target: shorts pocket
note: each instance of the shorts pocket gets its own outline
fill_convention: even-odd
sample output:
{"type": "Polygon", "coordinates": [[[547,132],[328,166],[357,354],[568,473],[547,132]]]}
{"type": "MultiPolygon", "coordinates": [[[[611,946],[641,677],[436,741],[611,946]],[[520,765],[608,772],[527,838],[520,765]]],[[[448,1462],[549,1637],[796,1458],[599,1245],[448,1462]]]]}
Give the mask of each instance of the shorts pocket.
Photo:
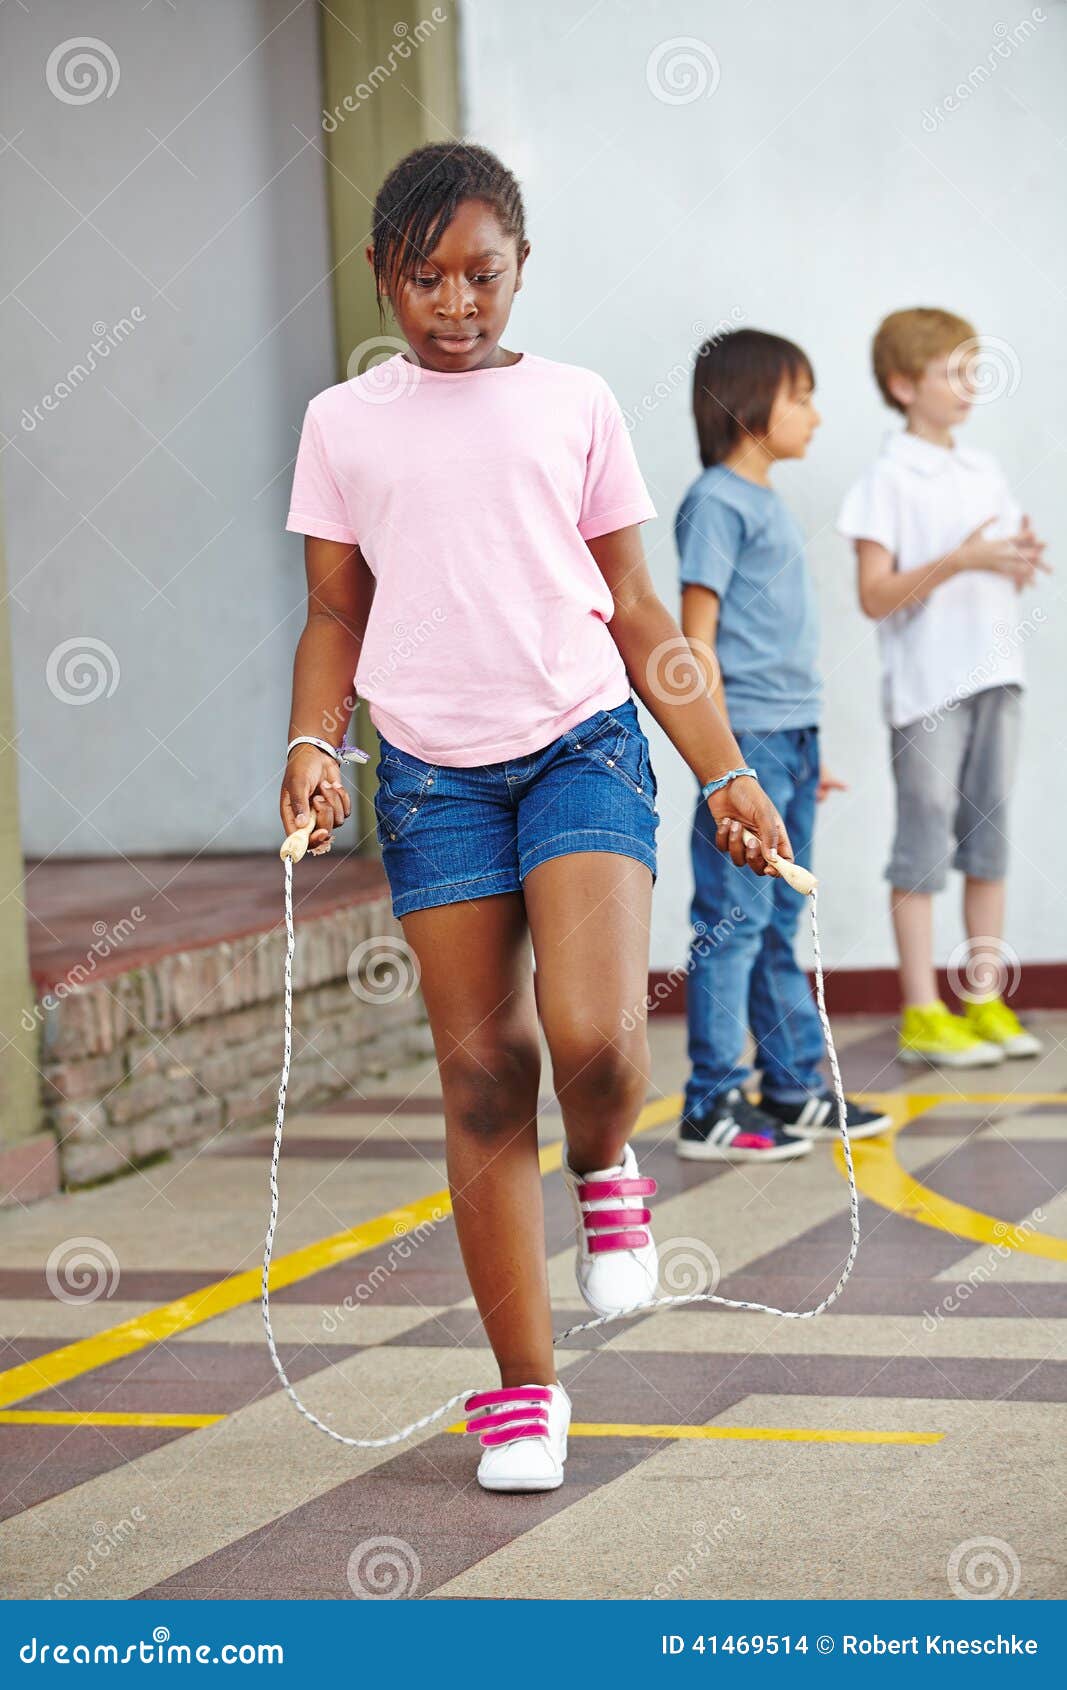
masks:
{"type": "Polygon", "coordinates": [[[374,796],[378,842],[383,846],[396,840],[406,831],[422,803],[432,795],[436,771],[434,766],[398,757],[391,753],[383,753],[377,769],[378,783],[374,796]]]}
{"type": "Polygon", "coordinates": [[[654,811],[657,786],[651,763],[647,741],[639,726],[631,728],[609,711],[603,711],[572,732],[574,747],[588,754],[610,770],[632,794],[641,798],[648,808],[654,811]]]}

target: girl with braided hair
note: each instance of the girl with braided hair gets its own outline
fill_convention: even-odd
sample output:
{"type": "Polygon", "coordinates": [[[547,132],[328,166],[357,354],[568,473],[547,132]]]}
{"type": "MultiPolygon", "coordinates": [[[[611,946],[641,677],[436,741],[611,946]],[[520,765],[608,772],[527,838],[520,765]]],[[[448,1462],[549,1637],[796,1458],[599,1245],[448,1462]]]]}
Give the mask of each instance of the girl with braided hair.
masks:
{"type": "MultiPolygon", "coordinates": [[[[380,310],[388,300],[406,349],[311,399],[303,423],[286,528],[304,534],[309,614],[296,651],[290,736],[316,736],[349,722],[352,682],[380,736],[375,819],[394,910],[419,969],[438,1063],[446,1124],[447,1170],[460,1249],[502,1385],[468,1400],[482,1447],[478,1480],[488,1490],[550,1490],[562,1483],[571,1402],[554,1369],[537,1133],[542,1026],[564,1125],[563,1177],[575,1207],[578,1291],[598,1315],[628,1308],[657,1294],[657,1261],[648,1202],[656,1182],[640,1175],[630,1138],[650,1081],[646,1010],[650,904],[656,872],[657,787],[633,689],[705,786],[719,848],[759,875],[793,854],[783,822],[743,760],[675,621],[653,590],[638,531],[654,514],[617,401],[598,373],[501,345],[530,251],[519,185],[485,147],[451,142],[423,146],[398,162],[377,193],[368,254],[380,310]]],[[[335,759],[305,742],[290,752],[279,806],[287,834],[316,816],[310,847],[321,852],[352,808],[335,759]]]]}

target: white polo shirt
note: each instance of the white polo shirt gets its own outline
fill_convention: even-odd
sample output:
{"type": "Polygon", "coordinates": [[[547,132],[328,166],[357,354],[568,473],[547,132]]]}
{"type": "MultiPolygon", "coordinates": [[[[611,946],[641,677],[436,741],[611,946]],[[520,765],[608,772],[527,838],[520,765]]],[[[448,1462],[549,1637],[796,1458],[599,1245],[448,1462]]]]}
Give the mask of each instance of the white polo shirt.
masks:
{"type": "MultiPolygon", "coordinates": [[[[899,610],[879,621],[884,715],[893,726],[904,726],[989,687],[1023,681],[1021,596],[1010,578],[987,571],[966,570],[937,586],[921,604],[899,610]]],[[[985,532],[989,539],[1017,533],[1022,512],[993,456],[969,447],[944,448],[904,431],[887,434],[880,457],[845,497],[838,520],[838,531],[850,538],[875,540],[893,554],[898,572],[927,564],[955,548],[987,518],[996,519],[985,532]]]]}

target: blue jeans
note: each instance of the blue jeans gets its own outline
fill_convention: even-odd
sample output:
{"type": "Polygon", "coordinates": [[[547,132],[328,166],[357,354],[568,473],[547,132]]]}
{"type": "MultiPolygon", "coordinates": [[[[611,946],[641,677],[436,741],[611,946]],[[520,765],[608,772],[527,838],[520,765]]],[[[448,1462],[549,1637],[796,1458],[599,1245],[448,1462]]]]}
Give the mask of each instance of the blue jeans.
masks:
{"type": "MultiPolygon", "coordinates": [[[[687,985],[688,1049],[691,1073],[685,1090],[685,1111],[700,1115],[720,1092],[749,1081],[752,1070],[742,1061],[747,1031],[755,1038],[763,1095],[784,1102],[798,1101],[825,1088],[821,1067],[825,1049],[821,1026],[807,978],[793,955],[798,916],[806,900],[777,877],[761,877],[738,867],[715,847],[715,822],[705,800],[698,800],[691,841],[694,894],[689,912],[693,928],[687,985]]],[[[736,734],[746,764],[756,769],[762,786],[783,817],[797,861],[810,868],[820,758],[818,729],[810,727],[762,733],[743,730],[736,734]]]]}

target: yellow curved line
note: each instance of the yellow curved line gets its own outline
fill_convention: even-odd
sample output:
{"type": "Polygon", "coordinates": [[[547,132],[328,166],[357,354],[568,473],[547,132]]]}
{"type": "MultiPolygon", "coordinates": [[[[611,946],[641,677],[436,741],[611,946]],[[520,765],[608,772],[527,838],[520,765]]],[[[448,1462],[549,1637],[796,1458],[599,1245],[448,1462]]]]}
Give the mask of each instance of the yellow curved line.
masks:
{"type": "MultiPolygon", "coordinates": [[[[1067,1262],[1067,1240],[997,1219],[944,1196],[913,1178],[899,1162],[895,1146],[896,1133],[935,1104],[945,1101],[1002,1102],[997,1094],[930,1096],[884,1094],[864,1100],[885,1107],[893,1117],[893,1126],[884,1136],[854,1143],[851,1150],[859,1192],[884,1208],[916,1222],[977,1243],[990,1244],[1045,1259],[1067,1262]]],[[[842,1148],[839,1143],[834,1146],[834,1162],[842,1176],[847,1177],[842,1148]]],[[[1011,1097],[1013,1103],[1033,1101],[1027,1093],[1011,1097]]],[[[1033,1094],[1045,1102],[1053,1099],[1043,1094],[1033,1094]]]]}

